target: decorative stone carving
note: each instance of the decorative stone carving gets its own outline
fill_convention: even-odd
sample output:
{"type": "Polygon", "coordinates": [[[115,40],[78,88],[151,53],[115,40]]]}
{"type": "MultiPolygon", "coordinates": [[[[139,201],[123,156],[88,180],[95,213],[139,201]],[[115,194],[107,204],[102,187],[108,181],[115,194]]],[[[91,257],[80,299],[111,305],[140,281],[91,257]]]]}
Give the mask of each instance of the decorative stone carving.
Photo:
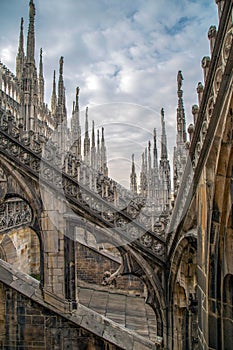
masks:
{"type": "Polygon", "coordinates": [[[207,78],[210,65],[210,57],[208,56],[204,56],[201,62],[202,67],[204,72],[204,80],[205,82],[207,78]]]}
{"type": "Polygon", "coordinates": [[[68,154],[63,172],[61,166],[62,164],[55,144],[52,141],[47,144],[37,143],[38,138],[35,133],[31,132],[20,133],[20,143],[18,142],[19,136],[17,130],[12,134],[11,132],[14,122],[12,118],[7,117],[0,119],[0,133],[3,129],[5,134],[0,136],[0,147],[6,155],[20,162],[20,166],[25,167],[49,186],[67,198],[68,202],[76,203],[78,207],[93,213],[93,219],[99,220],[99,217],[109,227],[115,227],[119,235],[119,239],[126,239],[129,243],[136,242],[147,232],[152,238],[154,249],[150,248],[152,252],[161,256],[164,254],[164,243],[159,239],[157,240],[156,235],[161,235],[161,232],[151,232],[152,222],[154,213],[149,204],[145,206],[144,199],[136,196],[122,187],[106,176],[93,171],[90,167],[74,157],[68,154]],[[91,187],[92,178],[96,178],[97,190],[99,185],[99,194],[95,193],[91,187]],[[80,168],[80,177],[83,178],[85,185],[81,182],[77,182],[77,175],[76,168],[80,168]],[[115,200],[114,188],[117,193],[117,206],[114,206],[115,200]],[[45,159],[41,159],[42,149],[45,159]],[[10,137],[5,136],[7,133],[10,137]],[[41,171],[38,174],[37,170],[41,171]]]}
{"type": "Polygon", "coordinates": [[[204,140],[206,135],[208,126],[206,121],[204,121],[202,125],[201,138],[201,139],[202,144],[204,140]]]}
{"type": "Polygon", "coordinates": [[[215,0],[216,3],[218,7],[218,12],[219,20],[220,20],[222,13],[224,2],[226,0],[215,0]]]}
{"type": "Polygon", "coordinates": [[[212,94],[208,101],[207,108],[207,121],[209,121],[212,115],[214,108],[214,97],[212,94]]]}
{"type": "Polygon", "coordinates": [[[110,272],[111,271],[105,271],[103,277],[102,285],[106,286],[110,286],[111,288],[115,288],[116,286],[116,280],[115,275],[113,278],[112,276],[110,272]]]}
{"type": "Polygon", "coordinates": [[[188,129],[189,136],[190,138],[190,143],[192,140],[192,138],[194,130],[194,125],[193,124],[189,124],[188,129]]]}
{"type": "Polygon", "coordinates": [[[216,26],[210,26],[208,33],[208,38],[210,41],[210,50],[211,54],[212,54],[214,47],[216,37],[217,33],[216,26]]]}
{"type": "Polygon", "coordinates": [[[195,124],[197,120],[199,109],[200,108],[196,105],[193,105],[192,107],[192,111],[194,123],[195,124]]]}
{"type": "Polygon", "coordinates": [[[0,232],[7,230],[11,228],[18,227],[26,224],[30,224],[32,220],[32,211],[30,207],[24,200],[17,198],[18,199],[13,198],[7,200],[1,204],[0,205],[0,232]]]}
{"type": "Polygon", "coordinates": [[[227,34],[224,42],[223,47],[222,56],[223,62],[225,65],[227,61],[229,56],[230,50],[232,44],[233,32],[233,27],[231,27],[227,34]]]}
{"type": "Polygon", "coordinates": [[[146,247],[150,248],[152,246],[153,240],[152,236],[148,234],[143,235],[140,239],[140,242],[146,247]]]}
{"type": "Polygon", "coordinates": [[[197,86],[197,89],[196,89],[198,96],[198,100],[200,106],[202,98],[204,88],[203,84],[200,82],[199,82],[197,86]]]}
{"type": "Polygon", "coordinates": [[[214,91],[215,99],[217,95],[219,90],[222,79],[223,71],[222,72],[222,67],[219,67],[216,72],[215,74],[214,83],[214,91]]]}
{"type": "Polygon", "coordinates": [[[7,192],[7,180],[6,175],[3,169],[0,166],[0,202],[2,202],[3,201],[5,196],[7,192]]]}

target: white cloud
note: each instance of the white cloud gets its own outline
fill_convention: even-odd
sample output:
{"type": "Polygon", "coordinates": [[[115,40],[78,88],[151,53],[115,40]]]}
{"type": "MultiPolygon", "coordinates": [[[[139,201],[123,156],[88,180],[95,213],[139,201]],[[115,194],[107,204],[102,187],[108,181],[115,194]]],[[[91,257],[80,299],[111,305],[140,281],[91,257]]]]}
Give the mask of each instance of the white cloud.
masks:
{"type": "MultiPolygon", "coordinates": [[[[200,64],[202,56],[209,53],[207,34],[210,24],[217,24],[217,8],[213,1],[201,0],[167,0],[129,1],[101,0],[97,1],[91,0],[82,1],[70,0],[35,0],[36,10],[36,57],[39,57],[39,48],[44,47],[44,73],[46,80],[46,99],[50,104],[53,70],[58,70],[59,56],[64,55],[64,75],[67,97],[67,107],[70,114],[76,86],[80,86],[80,102],[83,110],[87,104],[94,107],[89,110],[90,119],[96,119],[98,125],[105,123],[109,158],[116,160],[110,162],[111,173],[116,177],[120,166],[122,174],[129,174],[131,155],[136,149],[137,162],[140,162],[140,154],[146,145],[154,126],[160,130],[160,109],[164,106],[170,154],[175,143],[177,98],[176,93],[176,74],[181,68],[184,78],[184,97],[187,119],[191,121],[191,105],[197,102],[196,89],[197,82],[203,79],[200,64]],[[118,125],[113,126],[112,121],[121,123],[121,129],[118,125]],[[153,112],[137,105],[152,108],[153,112]]],[[[1,9],[2,31],[0,40],[1,58],[10,69],[14,70],[20,19],[22,14],[25,19],[25,40],[28,22],[27,5],[23,0],[1,0],[1,9]]]]}

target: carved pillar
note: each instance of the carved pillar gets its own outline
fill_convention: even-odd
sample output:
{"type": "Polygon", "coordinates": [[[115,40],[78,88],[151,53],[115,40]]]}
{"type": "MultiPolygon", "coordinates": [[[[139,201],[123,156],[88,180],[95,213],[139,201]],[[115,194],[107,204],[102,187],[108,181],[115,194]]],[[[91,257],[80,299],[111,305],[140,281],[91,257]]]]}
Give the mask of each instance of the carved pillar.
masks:
{"type": "Polygon", "coordinates": [[[74,224],[71,223],[73,222],[67,222],[66,227],[66,234],[64,238],[64,251],[65,273],[65,296],[67,300],[71,303],[72,307],[72,309],[76,309],[77,307],[77,299],[78,301],[77,292],[77,287],[76,254],[76,247],[75,232],[75,228],[74,224]]]}
{"type": "Polygon", "coordinates": [[[60,203],[49,191],[43,196],[47,196],[51,203],[49,209],[42,211],[40,219],[40,226],[42,233],[42,247],[43,245],[41,260],[41,265],[43,279],[42,280],[42,287],[45,301],[59,308],[65,312],[69,312],[71,309],[71,303],[66,299],[65,280],[66,280],[65,261],[64,234],[66,227],[65,228],[64,212],[61,207],[60,203]],[[57,209],[53,209],[53,207],[57,207],[57,209]]]}

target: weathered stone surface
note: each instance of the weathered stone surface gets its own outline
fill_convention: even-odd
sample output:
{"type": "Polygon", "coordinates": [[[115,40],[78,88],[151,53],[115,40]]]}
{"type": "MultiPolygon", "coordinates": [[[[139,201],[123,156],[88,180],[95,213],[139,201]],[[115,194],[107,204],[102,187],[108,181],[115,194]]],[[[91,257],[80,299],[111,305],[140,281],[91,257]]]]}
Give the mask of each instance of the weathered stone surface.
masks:
{"type": "Polygon", "coordinates": [[[163,347],[170,350],[231,348],[233,329],[232,301],[233,297],[233,217],[232,213],[233,191],[233,140],[232,136],[233,124],[233,51],[232,18],[233,2],[217,0],[220,21],[217,32],[213,26],[209,32],[211,43],[211,57],[205,56],[202,61],[204,85],[199,81],[197,90],[199,106],[193,106],[194,125],[189,129],[191,139],[187,142],[186,123],[183,96],[183,76],[179,69],[177,76],[177,140],[174,152],[174,193],[171,194],[169,161],[167,151],[164,112],[161,108],[162,134],[161,158],[158,169],[156,138],[154,130],[154,166],[152,170],[151,142],[143,154],[140,194],[150,200],[148,205],[137,195],[136,170],[132,156],[131,193],[108,177],[103,128],[101,148],[97,154],[90,146],[88,131],[88,114],[86,109],[86,131],[84,141],[84,161],[81,160],[81,134],[78,122],[79,113],[78,88],[72,118],[71,139],[75,130],[80,138],[69,148],[63,77],[63,56],[60,60],[58,101],[54,87],[51,113],[44,102],[44,88],[42,54],[41,50],[38,78],[34,54],[34,25],[35,7],[32,0],[30,4],[27,53],[25,57],[23,45],[23,19],[21,23],[20,43],[16,63],[16,77],[0,61],[0,259],[0,349],[84,349],[139,350],[163,347]],[[117,243],[121,256],[120,260],[103,257],[102,253],[88,247],[88,234],[99,244],[117,243]],[[147,300],[153,307],[155,320],[138,298],[131,299],[128,292],[142,294],[147,290],[147,300]],[[92,284],[93,290],[80,295],[86,307],[78,302],[78,279],[92,284]],[[102,282],[111,284],[112,293],[107,285],[108,297],[104,298],[103,289],[98,289],[102,282]],[[111,276],[120,265],[118,273],[134,277],[111,276]],[[158,218],[154,213],[154,205],[162,209],[158,218]],[[56,137],[50,143],[48,139],[56,128],[56,137]],[[126,289],[120,296],[115,288],[126,289]],[[101,163],[96,169],[96,160],[101,163]],[[81,244],[75,243],[81,237],[81,244]],[[29,276],[34,276],[39,282],[29,276]]]}
{"type": "MultiPolygon", "coordinates": [[[[111,343],[120,348],[127,349],[133,349],[133,342],[136,341],[143,344],[148,344],[149,348],[153,345],[153,343],[142,338],[133,332],[121,327],[105,317],[80,304],[77,305],[77,311],[70,312],[68,304],[57,298],[52,294],[50,295],[46,292],[46,298],[39,292],[39,282],[22,273],[15,270],[8,264],[6,262],[0,261],[0,266],[3,272],[7,273],[9,284],[1,280],[1,274],[0,277],[0,281],[4,283],[2,290],[9,291],[10,295],[18,300],[18,310],[21,310],[19,324],[36,325],[36,329],[44,334],[45,324],[54,325],[55,329],[58,325],[57,320],[64,323],[70,321],[78,329],[84,329],[92,333],[93,337],[98,336],[106,341],[111,343]],[[32,309],[30,305],[35,305],[32,309]],[[36,303],[32,304],[33,299],[36,303]],[[13,277],[17,275],[17,279],[13,277]]],[[[30,328],[27,328],[24,333],[28,338],[30,334],[30,346],[32,346],[32,342],[36,341],[36,337],[37,331],[30,333],[30,328]]],[[[89,336],[90,340],[92,336],[89,336]]]]}

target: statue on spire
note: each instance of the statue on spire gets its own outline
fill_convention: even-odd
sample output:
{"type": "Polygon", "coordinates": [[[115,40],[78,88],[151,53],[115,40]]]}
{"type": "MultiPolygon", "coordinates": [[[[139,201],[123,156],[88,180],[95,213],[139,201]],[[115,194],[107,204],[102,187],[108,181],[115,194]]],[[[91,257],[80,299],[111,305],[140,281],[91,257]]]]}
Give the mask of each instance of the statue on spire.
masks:
{"type": "Polygon", "coordinates": [[[59,66],[60,64],[59,70],[59,74],[62,75],[63,75],[63,68],[64,60],[63,56],[60,57],[59,66]]]}
{"type": "Polygon", "coordinates": [[[137,177],[135,169],[135,165],[134,154],[132,154],[132,165],[130,177],[130,187],[131,191],[135,193],[136,195],[137,191],[137,177]]]}
{"type": "Polygon", "coordinates": [[[20,30],[23,35],[23,29],[24,21],[23,17],[21,17],[21,21],[20,30]]]}
{"type": "Polygon", "coordinates": [[[29,7],[29,15],[30,19],[34,17],[36,14],[35,10],[35,6],[33,2],[33,0],[30,0],[29,7]]]}
{"type": "Polygon", "coordinates": [[[184,80],[182,75],[182,71],[180,70],[179,69],[177,76],[178,91],[179,90],[181,90],[182,86],[182,81],[184,80]]]}

